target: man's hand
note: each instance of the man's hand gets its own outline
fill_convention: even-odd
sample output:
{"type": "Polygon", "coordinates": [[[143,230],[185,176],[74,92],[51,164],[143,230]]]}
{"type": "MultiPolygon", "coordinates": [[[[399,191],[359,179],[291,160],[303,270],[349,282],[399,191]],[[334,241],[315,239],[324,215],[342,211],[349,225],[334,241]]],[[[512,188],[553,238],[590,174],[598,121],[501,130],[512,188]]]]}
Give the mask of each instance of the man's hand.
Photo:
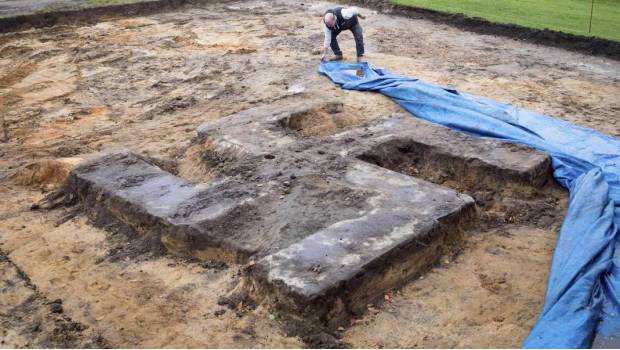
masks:
{"type": "Polygon", "coordinates": [[[326,62],[327,60],[327,56],[328,52],[326,48],[323,48],[321,59],[321,62],[326,62]]]}
{"type": "Polygon", "coordinates": [[[356,15],[360,18],[365,20],[367,18],[365,16],[360,13],[359,13],[356,15]]]}

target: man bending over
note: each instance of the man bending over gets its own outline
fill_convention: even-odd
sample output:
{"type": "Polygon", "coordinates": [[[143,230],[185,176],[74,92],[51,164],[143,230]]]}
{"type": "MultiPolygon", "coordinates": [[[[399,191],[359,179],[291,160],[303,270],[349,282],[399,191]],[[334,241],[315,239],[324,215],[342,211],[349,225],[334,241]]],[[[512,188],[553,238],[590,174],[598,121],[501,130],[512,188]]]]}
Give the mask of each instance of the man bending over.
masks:
{"type": "Polygon", "coordinates": [[[345,30],[351,30],[355,39],[358,63],[362,61],[364,54],[364,48],[362,28],[357,18],[366,19],[358,11],[357,7],[336,7],[325,12],[323,20],[324,28],[324,38],[323,53],[321,59],[323,61],[327,60],[328,48],[331,48],[336,56],[330,61],[338,61],[343,60],[343,55],[337,41],[338,34],[345,30]]]}

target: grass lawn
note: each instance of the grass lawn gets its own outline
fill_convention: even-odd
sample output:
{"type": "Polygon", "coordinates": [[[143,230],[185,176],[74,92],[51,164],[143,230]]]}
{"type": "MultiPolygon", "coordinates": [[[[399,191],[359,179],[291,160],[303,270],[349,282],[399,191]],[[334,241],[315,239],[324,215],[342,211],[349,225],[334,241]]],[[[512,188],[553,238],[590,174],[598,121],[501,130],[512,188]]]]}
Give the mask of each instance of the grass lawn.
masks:
{"type": "MultiPolygon", "coordinates": [[[[78,10],[87,8],[108,6],[151,1],[154,0],[58,0],[31,12],[32,13],[46,13],[62,11],[78,10]]],[[[11,13],[3,15],[7,17],[13,16],[19,13],[11,13]]],[[[29,12],[27,10],[23,15],[29,12]]],[[[1,14],[0,17],[4,17],[1,14]]]]}
{"type": "Polygon", "coordinates": [[[594,8],[591,33],[588,32],[592,0],[389,0],[395,3],[453,13],[461,13],[471,17],[481,17],[493,22],[506,23],[512,23],[534,28],[542,29],[547,28],[564,32],[589,36],[595,36],[620,41],[620,0],[594,0],[594,8]]]}

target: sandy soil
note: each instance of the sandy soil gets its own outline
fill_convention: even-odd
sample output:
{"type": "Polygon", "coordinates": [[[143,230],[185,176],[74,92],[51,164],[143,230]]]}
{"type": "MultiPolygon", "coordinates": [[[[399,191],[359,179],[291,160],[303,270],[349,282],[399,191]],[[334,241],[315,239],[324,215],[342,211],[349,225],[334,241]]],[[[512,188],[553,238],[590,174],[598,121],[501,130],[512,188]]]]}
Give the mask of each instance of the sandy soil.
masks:
{"type": "MultiPolygon", "coordinates": [[[[268,305],[237,305],[233,311],[218,303],[219,298],[235,288],[241,280],[240,266],[214,267],[199,262],[133,249],[132,239],[114,230],[96,228],[83,216],[65,209],[50,212],[31,210],[31,205],[57,186],[72,164],[95,153],[129,148],[159,160],[162,167],[197,181],[207,179],[204,169],[197,169],[187,148],[198,124],[254,106],[287,100],[336,99],[344,103],[347,117],[332,126],[312,125],[311,132],[326,133],[400,110],[395,104],[380,95],[342,90],[316,73],[321,42],[320,13],[331,4],[313,1],[310,5],[294,1],[247,1],[128,19],[114,19],[91,26],[65,26],[0,35],[0,141],[0,195],[0,248],[4,257],[0,262],[0,347],[74,346],[165,347],[300,347],[314,340],[290,332],[283,317],[270,312],[268,305]],[[62,312],[50,304],[61,298],[62,312]]],[[[440,266],[400,290],[387,293],[383,304],[369,306],[368,315],[350,321],[352,326],[340,332],[343,341],[357,347],[518,347],[533,323],[542,301],[548,266],[566,198],[556,203],[558,214],[535,222],[470,233],[460,254],[443,258],[440,266]]],[[[620,63],[506,39],[463,32],[429,22],[370,13],[364,24],[369,62],[396,71],[546,113],[620,137],[620,63]]],[[[343,33],[340,40],[346,56],[354,57],[352,35],[343,33]]]]}

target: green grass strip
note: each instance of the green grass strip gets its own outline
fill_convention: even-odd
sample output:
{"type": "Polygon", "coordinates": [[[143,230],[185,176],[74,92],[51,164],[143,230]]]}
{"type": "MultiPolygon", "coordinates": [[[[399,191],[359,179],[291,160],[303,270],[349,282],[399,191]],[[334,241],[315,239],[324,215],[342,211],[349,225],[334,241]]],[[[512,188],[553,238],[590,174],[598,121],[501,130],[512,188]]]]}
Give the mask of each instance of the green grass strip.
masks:
{"type": "Polygon", "coordinates": [[[461,13],[471,17],[480,17],[498,23],[516,24],[532,28],[542,29],[546,28],[567,33],[589,36],[595,36],[620,42],[620,0],[594,0],[594,7],[591,32],[589,31],[591,0],[439,0],[389,0],[394,3],[452,13],[461,13]]]}

